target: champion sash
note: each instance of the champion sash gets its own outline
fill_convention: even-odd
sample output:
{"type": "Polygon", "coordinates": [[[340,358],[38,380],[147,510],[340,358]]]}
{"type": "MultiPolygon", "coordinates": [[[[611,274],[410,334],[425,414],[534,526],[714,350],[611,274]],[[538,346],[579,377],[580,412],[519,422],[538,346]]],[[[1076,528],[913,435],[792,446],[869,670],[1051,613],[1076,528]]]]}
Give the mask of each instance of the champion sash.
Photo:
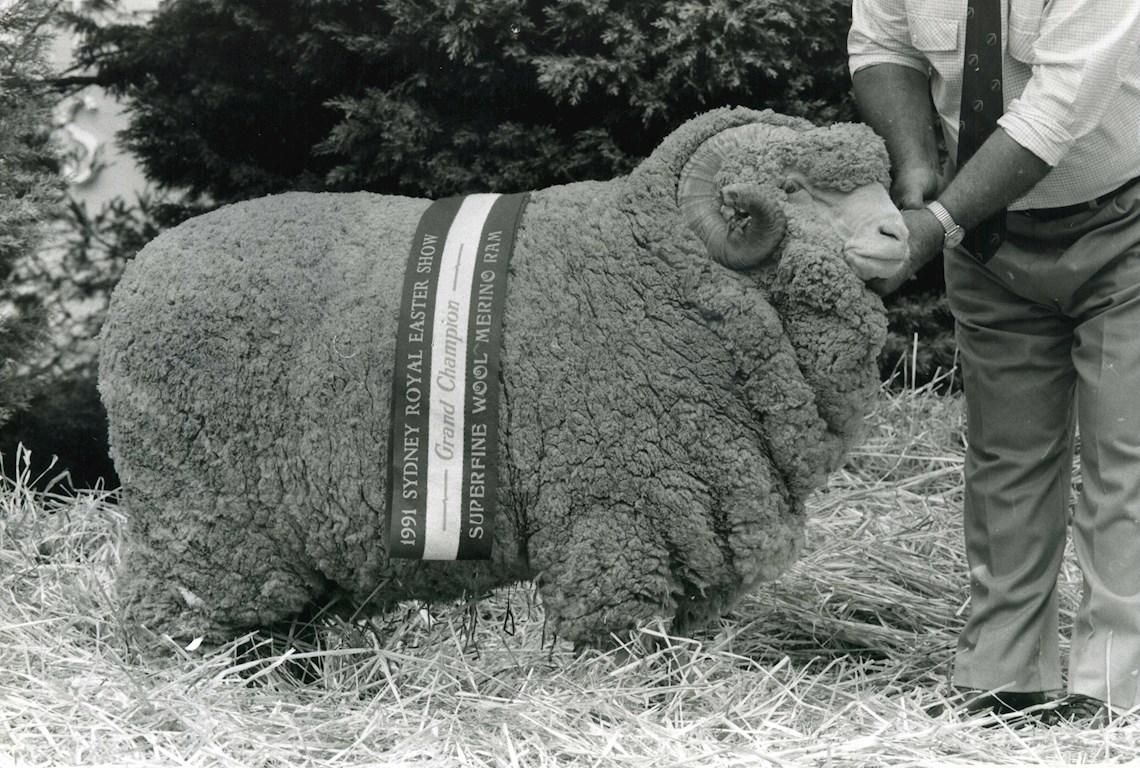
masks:
{"type": "Polygon", "coordinates": [[[478,194],[433,201],[419,222],[406,265],[394,368],[389,467],[389,556],[427,560],[488,559],[491,552],[498,472],[499,353],[508,264],[527,195],[478,194]]]}

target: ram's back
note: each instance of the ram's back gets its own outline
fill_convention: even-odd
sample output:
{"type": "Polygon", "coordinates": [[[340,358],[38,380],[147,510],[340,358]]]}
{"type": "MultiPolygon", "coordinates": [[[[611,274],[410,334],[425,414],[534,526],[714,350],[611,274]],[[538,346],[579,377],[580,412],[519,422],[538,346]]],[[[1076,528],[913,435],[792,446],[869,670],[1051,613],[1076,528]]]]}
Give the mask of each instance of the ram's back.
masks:
{"type": "MultiPolygon", "coordinates": [[[[101,391],[109,416],[112,446],[136,537],[161,537],[169,526],[193,524],[231,537],[265,535],[279,551],[265,557],[293,557],[311,566],[315,578],[330,580],[357,593],[372,589],[384,564],[385,465],[387,460],[391,380],[404,266],[426,200],[366,194],[303,194],[298,192],[235,204],[186,222],[149,243],[127,270],[116,291],[102,337],[101,391]],[[172,510],[166,500],[187,498],[186,512],[172,510]],[[189,499],[208,499],[204,509],[189,499]]],[[[503,379],[517,381],[520,399],[528,402],[571,356],[557,349],[580,346],[582,298],[567,266],[606,257],[596,226],[608,185],[588,183],[535,192],[524,217],[511,270],[503,337],[503,379]]],[[[512,423],[510,393],[501,416],[507,429],[516,429],[516,450],[531,459],[541,444],[537,412],[519,412],[512,423]]],[[[500,557],[510,557],[519,547],[508,516],[501,529],[500,557]]]]}

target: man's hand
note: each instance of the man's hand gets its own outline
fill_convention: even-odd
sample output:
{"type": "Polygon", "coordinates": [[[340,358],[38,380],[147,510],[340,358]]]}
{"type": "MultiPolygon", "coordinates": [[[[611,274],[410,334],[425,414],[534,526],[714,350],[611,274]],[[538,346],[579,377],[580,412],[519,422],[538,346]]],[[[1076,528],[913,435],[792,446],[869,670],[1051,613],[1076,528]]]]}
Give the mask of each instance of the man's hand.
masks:
{"type": "Polygon", "coordinates": [[[893,181],[891,189],[891,196],[897,206],[902,210],[918,210],[923,208],[927,202],[937,195],[939,179],[934,169],[924,165],[920,165],[899,169],[893,181]]]}
{"type": "Polygon", "coordinates": [[[867,282],[868,287],[881,296],[885,296],[895,291],[915,274],[919,269],[938,255],[942,249],[945,233],[938,219],[929,211],[923,207],[918,210],[902,210],[902,216],[909,231],[908,248],[909,252],[905,264],[891,277],[871,280],[867,282]]]}

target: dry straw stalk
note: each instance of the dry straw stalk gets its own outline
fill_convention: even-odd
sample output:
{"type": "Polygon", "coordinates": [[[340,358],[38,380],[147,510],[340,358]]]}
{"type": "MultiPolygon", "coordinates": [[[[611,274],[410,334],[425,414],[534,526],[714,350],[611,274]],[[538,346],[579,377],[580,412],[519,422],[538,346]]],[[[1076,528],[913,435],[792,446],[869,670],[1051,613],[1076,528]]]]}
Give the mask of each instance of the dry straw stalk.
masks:
{"type": "MultiPolygon", "coordinates": [[[[646,766],[895,766],[1009,764],[1059,765],[1140,761],[1140,726],[1117,724],[1095,733],[1069,727],[1020,729],[947,715],[931,719],[922,709],[944,696],[953,639],[967,611],[966,576],[958,517],[963,449],[961,400],[925,389],[883,394],[870,418],[867,441],[829,485],[812,499],[808,552],[784,578],[749,597],[733,614],[693,639],[671,638],[659,627],[646,627],[610,652],[577,654],[544,631],[542,610],[528,584],[464,605],[405,605],[394,614],[350,623],[321,615],[308,624],[254,633],[220,647],[182,643],[123,625],[112,586],[125,519],[109,493],[91,492],[74,497],[31,492],[27,475],[5,481],[0,493],[0,767],[55,765],[118,766],[646,766]]],[[[1064,621],[1070,623],[1079,581],[1070,557],[1062,579],[1064,621]]]]}

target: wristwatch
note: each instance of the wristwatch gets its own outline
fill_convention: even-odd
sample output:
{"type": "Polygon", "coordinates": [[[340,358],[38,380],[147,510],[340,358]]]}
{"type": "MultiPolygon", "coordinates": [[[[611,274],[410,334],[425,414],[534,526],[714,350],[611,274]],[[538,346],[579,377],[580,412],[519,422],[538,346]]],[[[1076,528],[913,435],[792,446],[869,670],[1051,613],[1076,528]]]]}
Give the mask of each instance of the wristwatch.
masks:
{"type": "Polygon", "coordinates": [[[955,222],[948,210],[938,201],[931,201],[925,207],[938,219],[944,230],[944,240],[943,247],[947,249],[954,248],[961,244],[965,235],[965,230],[955,222]]]}

